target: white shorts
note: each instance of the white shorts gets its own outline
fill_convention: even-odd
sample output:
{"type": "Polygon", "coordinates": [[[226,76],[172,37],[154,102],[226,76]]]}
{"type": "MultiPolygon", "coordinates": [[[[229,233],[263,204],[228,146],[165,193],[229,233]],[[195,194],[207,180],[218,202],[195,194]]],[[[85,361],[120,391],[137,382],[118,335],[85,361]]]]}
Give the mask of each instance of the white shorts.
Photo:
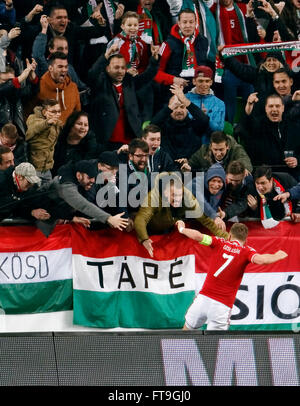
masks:
{"type": "Polygon", "coordinates": [[[231,308],[215,300],[201,294],[198,294],[191,306],[189,308],[185,316],[186,321],[185,326],[190,330],[194,329],[198,329],[206,323],[207,323],[207,330],[226,330],[229,328],[229,324],[231,312],[231,308]]]}

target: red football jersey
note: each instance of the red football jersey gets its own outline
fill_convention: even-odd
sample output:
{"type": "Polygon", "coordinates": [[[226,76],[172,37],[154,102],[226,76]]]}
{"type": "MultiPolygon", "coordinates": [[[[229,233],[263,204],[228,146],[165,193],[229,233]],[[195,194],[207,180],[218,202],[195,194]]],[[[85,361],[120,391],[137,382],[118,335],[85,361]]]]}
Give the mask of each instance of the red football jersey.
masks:
{"type": "Polygon", "coordinates": [[[212,244],[210,245],[213,249],[213,253],[209,270],[200,293],[222,303],[231,308],[234,303],[237,291],[240,285],[246,266],[252,261],[256,251],[247,245],[243,246],[237,241],[229,241],[222,238],[212,237],[212,244]]]}

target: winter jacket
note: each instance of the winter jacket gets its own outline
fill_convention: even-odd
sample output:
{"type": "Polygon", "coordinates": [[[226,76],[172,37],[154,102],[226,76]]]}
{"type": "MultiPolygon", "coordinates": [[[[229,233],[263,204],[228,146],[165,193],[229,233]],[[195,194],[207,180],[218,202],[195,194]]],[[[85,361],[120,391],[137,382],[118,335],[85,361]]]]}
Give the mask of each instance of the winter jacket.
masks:
{"type": "Polygon", "coordinates": [[[86,160],[94,158],[97,156],[97,145],[95,135],[93,131],[89,131],[86,136],[82,139],[79,144],[75,145],[68,144],[67,139],[67,135],[62,132],[61,133],[55,146],[54,155],[54,164],[52,172],[53,176],[57,174],[57,170],[62,166],[70,162],[76,162],[82,160],[86,160]]]}
{"type": "Polygon", "coordinates": [[[14,123],[19,129],[21,134],[25,136],[26,128],[26,124],[24,118],[24,106],[27,101],[31,99],[38,89],[38,78],[34,81],[27,80],[26,82],[19,83],[18,79],[15,78],[0,85],[0,130],[2,126],[10,122],[14,123]]]}
{"type": "Polygon", "coordinates": [[[201,147],[201,137],[207,130],[209,123],[209,117],[198,107],[192,103],[187,107],[187,109],[192,118],[187,115],[185,119],[181,121],[175,120],[169,115],[173,112],[167,105],[151,119],[151,123],[158,125],[161,129],[162,138],[161,139],[161,146],[171,157],[174,160],[182,158],[189,158],[201,147]]]}
{"type": "Polygon", "coordinates": [[[228,234],[218,229],[212,220],[203,213],[196,199],[188,189],[184,187],[184,195],[182,205],[183,206],[177,209],[173,209],[170,205],[164,204],[163,199],[159,191],[158,180],[167,173],[162,173],[156,177],[155,187],[149,192],[145,202],[143,204],[139,209],[134,221],[134,225],[138,240],[142,242],[148,239],[150,234],[161,234],[171,230],[171,228],[175,226],[176,221],[186,219],[187,217],[187,212],[194,212],[194,218],[215,235],[227,238],[228,234]]]}
{"type": "Polygon", "coordinates": [[[300,130],[300,125],[299,121],[287,119],[284,114],[281,122],[273,122],[268,119],[266,114],[260,115],[251,113],[250,115],[244,115],[240,123],[241,130],[240,135],[242,141],[253,165],[260,165],[265,164],[271,166],[275,171],[288,172],[297,178],[299,171],[297,167],[293,169],[288,168],[284,162],[284,150],[293,150],[296,157],[300,163],[300,140],[299,136],[300,130]]]}
{"type": "Polygon", "coordinates": [[[56,99],[59,103],[61,107],[61,115],[60,119],[64,124],[69,115],[76,111],[81,111],[81,105],[80,98],[77,85],[72,81],[69,75],[67,75],[63,83],[56,83],[52,78],[49,71],[41,77],[40,82],[40,86],[39,91],[37,96],[40,101],[47,99],[56,99]]]}
{"type": "MultiPolygon", "coordinates": [[[[103,150],[105,150],[107,144],[113,132],[119,117],[119,110],[118,97],[113,85],[110,77],[106,72],[107,61],[102,54],[89,71],[89,81],[92,91],[90,107],[90,118],[91,128],[96,135],[97,142],[103,145],[103,150]]],[[[140,137],[141,133],[142,122],[136,93],[139,89],[148,84],[154,77],[157,71],[158,63],[154,58],[150,58],[150,62],[148,68],[141,74],[134,77],[129,74],[125,74],[122,85],[123,89],[125,112],[130,129],[134,137],[140,137]]]]}
{"type": "MultiPolygon", "coordinates": [[[[251,173],[253,169],[252,164],[248,155],[244,149],[242,145],[238,144],[235,139],[231,136],[227,134],[228,140],[229,149],[223,160],[222,165],[225,171],[230,162],[236,160],[240,161],[244,163],[246,169],[251,173]]],[[[206,171],[212,164],[216,162],[214,157],[210,150],[210,146],[205,144],[201,146],[201,148],[192,155],[189,160],[189,164],[193,171],[206,171]]]]}
{"type": "Polygon", "coordinates": [[[193,103],[201,109],[202,109],[203,105],[209,118],[209,132],[217,131],[221,131],[224,129],[225,115],[225,105],[223,101],[215,96],[212,89],[209,94],[205,95],[201,95],[196,93],[196,88],[194,88],[186,94],[186,97],[193,103]]]}
{"type": "Polygon", "coordinates": [[[169,172],[178,170],[178,168],[168,153],[163,150],[162,148],[158,148],[155,152],[154,154],[149,156],[148,165],[150,172],[158,172],[158,173],[166,171],[169,172]]]}
{"type": "MultiPolygon", "coordinates": [[[[33,43],[32,50],[32,57],[36,60],[37,64],[36,74],[41,78],[48,70],[48,61],[45,55],[47,44],[47,34],[39,33],[36,37],[33,43]]],[[[74,68],[72,64],[68,63],[68,72],[71,79],[78,87],[79,91],[87,89],[86,84],[81,81],[74,68]]]]}
{"type": "MultiPolygon", "coordinates": [[[[273,201],[274,197],[279,195],[274,186],[270,193],[266,193],[265,196],[268,205],[273,218],[278,221],[283,219],[287,215],[287,211],[286,207],[289,203],[287,202],[283,203],[279,200],[273,201]]],[[[290,175],[286,173],[274,172],[273,175],[273,179],[277,180],[284,190],[285,191],[289,190],[293,187],[297,185],[297,183],[294,178],[290,175]]],[[[249,211],[252,215],[254,217],[260,218],[260,205],[261,199],[257,191],[254,196],[258,199],[258,207],[254,211],[249,209],[249,211]]]]}
{"type": "MultiPolygon", "coordinates": [[[[173,84],[174,77],[179,77],[182,71],[182,64],[184,49],[183,39],[179,36],[179,28],[176,23],[172,28],[170,34],[165,42],[161,45],[161,56],[158,73],[155,78],[156,82],[163,84],[167,86],[173,84]]],[[[202,65],[207,65],[208,61],[207,57],[208,49],[208,39],[198,33],[193,44],[195,52],[195,64],[199,66],[202,65]]]]}
{"type": "Polygon", "coordinates": [[[69,163],[60,168],[57,176],[54,178],[53,183],[57,192],[59,197],[65,201],[68,204],[69,208],[74,214],[79,213],[102,223],[106,223],[107,219],[111,216],[109,214],[91,202],[84,196],[85,192],[78,182],[76,176],[76,171],[74,165],[71,163],[69,163]]]}
{"type": "Polygon", "coordinates": [[[40,207],[38,187],[36,184],[31,188],[27,191],[19,192],[15,183],[14,184],[13,175],[14,167],[10,167],[4,171],[0,171],[0,219],[15,217],[19,217],[27,219],[33,219],[31,215],[32,210],[40,207]]]}
{"type": "Polygon", "coordinates": [[[29,160],[38,171],[43,172],[52,169],[54,162],[54,150],[61,128],[61,123],[55,124],[49,124],[42,113],[42,107],[38,106],[34,108],[34,113],[29,116],[27,120],[27,129],[25,138],[28,144],[29,156],[29,160]]]}
{"type": "Polygon", "coordinates": [[[209,218],[215,219],[218,211],[225,188],[226,180],[226,176],[225,172],[223,168],[220,164],[216,163],[211,166],[207,171],[204,176],[204,212],[209,218]],[[222,187],[218,193],[214,195],[210,193],[208,185],[209,181],[216,177],[221,179],[223,183],[222,187]]]}

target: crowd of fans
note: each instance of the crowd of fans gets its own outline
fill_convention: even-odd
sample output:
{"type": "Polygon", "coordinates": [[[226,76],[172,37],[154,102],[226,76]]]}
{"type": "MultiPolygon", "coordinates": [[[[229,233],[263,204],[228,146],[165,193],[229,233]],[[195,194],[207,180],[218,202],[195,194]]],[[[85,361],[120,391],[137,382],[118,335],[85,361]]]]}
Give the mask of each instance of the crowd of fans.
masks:
{"type": "Polygon", "coordinates": [[[226,237],[226,222],[250,218],[260,219],[264,228],[272,227],[287,216],[296,222],[300,214],[300,93],[297,42],[300,38],[300,2],[296,0],[275,1],[193,0],[2,0],[0,4],[0,219],[30,218],[47,236],[58,223],[72,221],[90,227],[107,225],[125,232],[135,229],[138,239],[152,256],[151,234],[169,232],[177,220],[185,218],[187,211],[213,234],[226,237]],[[258,52],[249,52],[228,57],[223,53],[227,46],[244,46],[249,43],[262,46],[258,52]],[[279,43],[292,44],[280,51],[274,46],[279,43]],[[163,179],[171,173],[175,174],[167,186],[163,179]]]}

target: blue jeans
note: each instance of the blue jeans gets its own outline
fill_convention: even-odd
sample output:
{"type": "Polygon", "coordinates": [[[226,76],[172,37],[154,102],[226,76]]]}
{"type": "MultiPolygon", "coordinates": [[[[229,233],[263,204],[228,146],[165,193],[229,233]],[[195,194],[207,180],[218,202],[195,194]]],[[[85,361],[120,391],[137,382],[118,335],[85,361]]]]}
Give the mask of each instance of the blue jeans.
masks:
{"type": "Polygon", "coordinates": [[[237,96],[242,96],[243,100],[247,100],[249,94],[254,92],[253,85],[245,82],[240,79],[236,76],[229,70],[225,69],[223,74],[222,81],[224,88],[224,104],[225,102],[227,121],[233,124],[234,119],[236,111],[236,100],[237,96]]]}

